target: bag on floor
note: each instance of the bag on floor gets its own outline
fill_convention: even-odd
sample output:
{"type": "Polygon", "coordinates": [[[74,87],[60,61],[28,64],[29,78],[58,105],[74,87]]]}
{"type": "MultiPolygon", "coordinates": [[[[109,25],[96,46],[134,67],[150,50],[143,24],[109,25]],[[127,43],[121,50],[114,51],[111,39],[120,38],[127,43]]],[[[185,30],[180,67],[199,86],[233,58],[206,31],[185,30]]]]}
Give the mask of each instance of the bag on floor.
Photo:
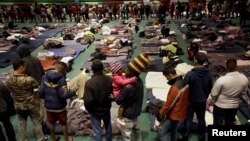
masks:
{"type": "Polygon", "coordinates": [[[139,33],[139,37],[145,37],[145,33],[146,32],[142,31],[139,33]]]}
{"type": "MultiPolygon", "coordinates": [[[[50,122],[46,121],[42,123],[42,128],[43,132],[45,135],[49,135],[50,133],[49,123],[50,122]]],[[[58,135],[63,135],[62,127],[60,123],[57,122],[55,126],[55,134],[58,135]]]]}

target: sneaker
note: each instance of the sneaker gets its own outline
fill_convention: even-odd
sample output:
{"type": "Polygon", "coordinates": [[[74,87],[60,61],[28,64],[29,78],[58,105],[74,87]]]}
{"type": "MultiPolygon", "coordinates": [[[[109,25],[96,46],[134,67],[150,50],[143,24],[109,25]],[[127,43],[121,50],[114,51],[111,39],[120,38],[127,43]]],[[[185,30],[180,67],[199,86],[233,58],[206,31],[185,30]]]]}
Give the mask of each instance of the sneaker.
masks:
{"type": "Polygon", "coordinates": [[[124,126],[125,124],[125,123],[124,119],[117,118],[117,122],[121,125],[124,126]]]}
{"type": "Polygon", "coordinates": [[[44,141],[48,141],[49,139],[48,135],[47,137],[46,135],[44,138],[44,141]]]}

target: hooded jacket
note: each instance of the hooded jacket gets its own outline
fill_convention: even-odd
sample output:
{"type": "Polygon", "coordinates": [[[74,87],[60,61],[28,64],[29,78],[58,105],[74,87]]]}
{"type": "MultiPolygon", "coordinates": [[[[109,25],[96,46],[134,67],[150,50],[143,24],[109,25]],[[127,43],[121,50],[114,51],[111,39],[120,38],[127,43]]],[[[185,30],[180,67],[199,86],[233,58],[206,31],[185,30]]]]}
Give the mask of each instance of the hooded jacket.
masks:
{"type": "Polygon", "coordinates": [[[43,76],[40,88],[40,98],[45,99],[45,107],[48,111],[52,111],[56,112],[57,111],[59,112],[65,110],[67,103],[66,99],[67,99],[75,95],[76,92],[73,90],[67,90],[65,77],[64,76],[62,73],[54,71],[49,71],[43,76]]]}
{"type": "Polygon", "coordinates": [[[185,83],[189,85],[189,91],[190,89],[189,96],[189,101],[192,102],[205,102],[207,99],[209,94],[210,94],[212,87],[212,77],[211,73],[210,73],[208,68],[202,67],[196,67],[194,68],[186,74],[184,79],[185,83]]]}
{"type": "Polygon", "coordinates": [[[27,69],[26,68],[26,73],[27,75],[32,77],[40,84],[42,77],[45,73],[42,65],[40,61],[37,57],[32,56],[29,48],[27,44],[22,44],[16,49],[17,53],[20,57],[21,58],[25,61],[27,69]]]}

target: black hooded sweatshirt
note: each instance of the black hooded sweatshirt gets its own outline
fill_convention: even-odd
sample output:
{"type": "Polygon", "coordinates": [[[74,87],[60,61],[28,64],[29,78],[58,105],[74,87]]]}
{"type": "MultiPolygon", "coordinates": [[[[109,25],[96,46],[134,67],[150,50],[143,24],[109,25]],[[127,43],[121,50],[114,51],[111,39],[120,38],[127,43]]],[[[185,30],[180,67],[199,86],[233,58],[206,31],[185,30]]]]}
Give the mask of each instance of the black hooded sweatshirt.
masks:
{"type": "Polygon", "coordinates": [[[199,67],[196,67],[194,68],[186,74],[184,79],[185,83],[189,85],[190,90],[189,97],[189,101],[194,102],[205,102],[207,99],[209,94],[210,94],[212,87],[212,77],[211,73],[210,73],[208,68],[203,67],[197,68],[199,67]]]}

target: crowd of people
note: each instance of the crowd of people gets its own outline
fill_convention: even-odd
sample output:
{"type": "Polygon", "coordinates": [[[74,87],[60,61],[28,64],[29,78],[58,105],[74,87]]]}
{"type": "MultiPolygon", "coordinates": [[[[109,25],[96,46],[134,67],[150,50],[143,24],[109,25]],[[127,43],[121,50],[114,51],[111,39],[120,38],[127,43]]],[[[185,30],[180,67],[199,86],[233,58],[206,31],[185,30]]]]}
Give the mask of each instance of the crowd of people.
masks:
{"type": "Polygon", "coordinates": [[[79,20],[89,21],[89,17],[100,19],[107,17],[112,20],[121,19],[127,19],[131,16],[132,17],[140,17],[141,19],[146,18],[148,19],[151,16],[157,16],[167,12],[166,6],[160,5],[159,6],[151,4],[140,4],[140,7],[136,4],[109,4],[91,5],[78,3],[62,4],[64,3],[52,4],[39,4],[35,3],[35,4],[11,5],[2,5],[0,8],[0,22],[10,22],[8,21],[17,22],[24,22],[28,21],[35,22],[65,22],[66,20],[79,22],[79,20]]]}
{"type": "MultiPolygon", "coordinates": [[[[159,132],[159,140],[165,141],[167,133],[172,130],[171,138],[176,141],[178,137],[178,140],[187,141],[190,134],[192,120],[195,112],[198,121],[199,141],[205,141],[206,125],[205,117],[206,105],[209,95],[215,104],[213,113],[214,125],[234,125],[237,112],[239,107],[241,94],[248,88],[249,81],[246,76],[237,71],[237,63],[235,59],[228,59],[226,63],[227,73],[219,78],[212,85],[212,77],[210,72],[206,65],[208,60],[206,54],[202,53],[197,53],[194,58],[194,63],[195,67],[184,76],[177,75],[175,68],[175,63],[167,63],[162,71],[168,82],[171,87],[168,92],[168,96],[165,103],[159,112],[159,119],[163,119],[159,132]],[[184,130],[182,130],[180,139],[178,133],[181,123],[184,125],[184,130]],[[241,78],[236,85],[233,80],[241,78]]],[[[46,110],[47,119],[50,125],[51,140],[56,141],[58,140],[55,135],[55,124],[57,120],[62,124],[65,141],[69,140],[67,129],[66,99],[75,95],[77,88],[73,89],[68,89],[66,85],[66,79],[65,74],[67,66],[62,62],[57,62],[55,70],[52,70],[43,75],[40,81],[40,89],[37,81],[31,75],[27,75],[26,71],[28,66],[24,60],[20,59],[13,62],[13,66],[14,72],[6,80],[6,87],[1,81],[1,102],[1,117],[0,119],[3,123],[9,141],[16,141],[15,134],[9,117],[17,113],[18,118],[19,132],[22,141],[29,139],[26,130],[28,116],[30,117],[34,125],[37,140],[42,141],[45,139],[41,126],[41,116],[45,116],[40,111],[44,106],[46,110]],[[40,98],[45,99],[43,104],[40,98]]],[[[117,62],[112,64],[113,75],[118,78],[113,79],[103,73],[104,65],[99,59],[94,60],[91,68],[93,75],[85,84],[84,104],[91,117],[91,121],[94,134],[92,138],[96,141],[100,141],[102,137],[101,121],[103,121],[106,130],[105,135],[107,141],[112,141],[111,110],[112,100],[123,107],[119,110],[119,114],[122,118],[120,123],[121,127],[122,139],[126,141],[132,140],[132,132],[135,132],[135,137],[137,141],[142,140],[138,118],[141,113],[144,94],[144,85],[140,75],[146,67],[149,60],[148,56],[143,53],[132,59],[125,69],[125,76],[116,76],[121,69],[121,65],[117,62]],[[117,94],[113,97],[114,92],[117,94]],[[117,90],[113,91],[114,87],[117,90]]],[[[21,49],[25,50],[25,47],[21,46],[21,49]]]]}
{"type": "Polygon", "coordinates": [[[150,17],[155,17],[162,18],[169,14],[172,19],[188,18],[201,17],[205,15],[212,16],[216,18],[222,17],[226,18],[235,17],[241,17],[241,24],[244,25],[246,20],[249,13],[249,4],[246,0],[228,1],[224,1],[224,3],[217,1],[212,0],[207,3],[190,3],[177,1],[167,5],[157,3],[137,4],[132,3],[126,4],[106,4],[92,5],[77,3],[73,3],[65,4],[61,3],[49,4],[36,4],[4,5],[0,6],[0,22],[23,22],[27,21],[36,22],[65,22],[66,20],[78,22],[82,20],[87,21],[90,17],[100,19],[107,17],[112,20],[121,19],[127,19],[131,17],[143,19],[147,19],[150,17]]]}

